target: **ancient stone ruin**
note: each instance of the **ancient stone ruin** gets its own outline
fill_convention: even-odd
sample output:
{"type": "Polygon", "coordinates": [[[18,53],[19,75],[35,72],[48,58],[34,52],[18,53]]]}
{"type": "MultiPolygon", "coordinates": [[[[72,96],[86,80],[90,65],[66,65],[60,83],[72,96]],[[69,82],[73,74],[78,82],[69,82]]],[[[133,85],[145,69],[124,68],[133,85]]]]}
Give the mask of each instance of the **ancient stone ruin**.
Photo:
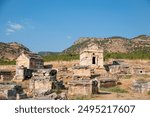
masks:
{"type": "Polygon", "coordinates": [[[91,44],[90,44],[86,47],[80,50],[80,66],[85,66],[98,67],[103,68],[103,49],[101,48],[97,45],[93,43],[91,44]]]}
{"type": "Polygon", "coordinates": [[[73,77],[91,77],[91,72],[92,72],[90,68],[87,66],[74,66],[73,69],[73,77]]]}
{"type": "Polygon", "coordinates": [[[119,60],[116,60],[111,63],[113,64],[110,64],[104,65],[106,70],[110,73],[113,74],[119,73],[120,74],[131,74],[131,71],[130,66],[123,61],[119,60]]]}
{"type": "Polygon", "coordinates": [[[150,81],[138,80],[134,80],[131,87],[132,90],[137,93],[145,93],[149,91],[150,91],[150,81]]]}
{"type": "Polygon", "coordinates": [[[0,83],[0,95],[4,97],[6,98],[4,99],[14,100],[18,99],[22,99],[27,98],[27,96],[23,91],[22,87],[14,83],[0,83]]]}
{"type": "Polygon", "coordinates": [[[68,93],[69,95],[78,96],[91,96],[93,94],[97,94],[98,92],[98,82],[93,80],[94,81],[90,80],[74,80],[70,82],[69,81],[69,86],[68,93]]]}
{"type": "Polygon", "coordinates": [[[35,53],[29,52],[25,52],[24,50],[18,58],[17,57],[16,64],[17,68],[20,67],[24,67],[28,69],[39,69],[44,67],[44,63],[42,57],[39,55],[35,53]]]}
{"type": "Polygon", "coordinates": [[[4,70],[0,70],[0,82],[7,81],[11,81],[13,79],[15,72],[11,71],[6,70],[8,71],[4,70]]]}
{"type": "MultiPolygon", "coordinates": [[[[121,80],[121,76],[129,76],[134,75],[136,79],[137,77],[135,76],[150,75],[149,69],[146,69],[143,67],[132,66],[122,60],[112,60],[108,63],[103,64],[103,49],[95,44],[91,43],[86,47],[81,49],[80,54],[80,61],[71,66],[69,63],[69,67],[65,64],[64,64],[58,65],[54,70],[53,65],[44,65],[42,57],[37,54],[29,52],[22,52],[20,56],[16,59],[16,72],[14,78],[10,78],[11,72],[7,71],[0,71],[0,96],[3,96],[4,99],[22,99],[26,98],[31,99],[50,99],[54,100],[63,99],[69,99],[68,96],[90,96],[94,94],[100,94],[101,88],[105,88],[112,87],[118,85],[118,81],[121,80]],[[8,78],[10,83],[6,83],[8,78]]],[[[131,88],[133,92],[142,93],[150,91],[150,82],[141,81],[135,80],[133,83],[131,88]]]]}
{"type": "Polygon", "coordinates": [[[38,54],[32,53],[28,53],[24,52],[17,58],[16,63],[17,63],[16,68],[16,74],[13,80],[19,82],[23,82],[25,80],[29,80],[29,84],[28,93],[32,95],[34,98],[37,97],[41,97],[45,95],[48,95],[53,92],[50,90],[57,89],[61,89],[65,88],[62,81],[58,81],[57,78],[57,70],[54,69],[53,70],[51,65],[48,65],[44,66],[43,61],[43,60],[38,54]]]}
{"type": "Polygon", "coordinates": [[[32,73],[33,75],[30,81],[29,88],[31,92],[32,92],[34,97],[44,95],[45,92],[49,91],[54,87],[53,84],[56,80],[57,82],[56,77],[57,71],[53,69],[38,69],[37,71],[32,73]]]}

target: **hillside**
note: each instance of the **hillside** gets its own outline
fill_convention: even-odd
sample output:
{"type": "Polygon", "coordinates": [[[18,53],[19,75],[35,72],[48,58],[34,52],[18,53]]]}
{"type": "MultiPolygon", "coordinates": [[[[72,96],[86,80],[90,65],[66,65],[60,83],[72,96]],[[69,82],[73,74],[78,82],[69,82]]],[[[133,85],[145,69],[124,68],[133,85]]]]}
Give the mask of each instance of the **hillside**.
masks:
{"type": "Polygon", "coordinates": [[[23,45],[16,42],[8,43],[4,43],[0,42],[0,60],[11,60],[11,61],[16,59],[22,51],[30,51],[28,48],[23,45]]]}
{"type": "MultiPolygon", "coordinates": [[[[109,58],[118,58],[137,59],[150,59],[150,53],[149,55],[150,49],[150,36],[142,35],[129,39],[123,37],[119,37],[101,38],[91,38],[87,37],[81,38],[68,48],[66,49],[62,52],[39,52],[40,55],[42,55],[45,61],[64,60],[70,60],[79,59],[79,55],[78,55],[81,48],[86,47],[89,43],[93,42],[98,44],[99,46],[103,47],[104,51],[104,56],[106,59],[109,58]]],[[[5,60],[9,60],[12,61],[16,59],[22,51],[30,51],[28,48],[21,44],[15,42],[11,43],[4,43],[0,42],[0,64],[12,64],[10,63],[6,63],[9,62],[5,60]]]]}
{"type": "Polygon", "coordinates": [[[105,52],[114,53],[130,53],[136,51],[150,51],[150,36],[142,35],[135,37],[131,39],[126,38],[122,37],[114,36],[116,37],[104,38],[93,38],[85,37],[81,38],[75,42],[74,43],[73,45],[63,51],[65,53],[71,53],[78,54],[81,48],[82,48],[92,42],[96,43],[103,48],[105,52]]]}

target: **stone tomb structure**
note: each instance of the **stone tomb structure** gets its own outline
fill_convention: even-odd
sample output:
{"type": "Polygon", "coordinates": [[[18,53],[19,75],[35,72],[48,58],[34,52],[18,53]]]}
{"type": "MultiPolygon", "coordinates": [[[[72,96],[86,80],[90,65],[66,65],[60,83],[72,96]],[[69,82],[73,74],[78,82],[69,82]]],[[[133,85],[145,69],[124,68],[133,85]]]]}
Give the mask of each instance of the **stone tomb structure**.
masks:
{"type": "Polygon", "coordinates": [[[29,52],[22,52],[20,56],[17,58],[16,63],[16,74],[14,78],[14,80],[19,80],[21,81],[27,78],[31,78],[32,76],[32,72],[38,69],[42,69],[44,68],[44,64],[43,60],[41,56],[37,54],[29,52]]]}
{"type": "Polygon", "coordinates": [[[146,81],[140,80],[142,81],[138,80],[134,80],[136,81],[133,81],[131,88],[134,92],[139,93],[146,93],[150,91],[150,81],[146,81]]]}
{"type": "MultiPolygon", "coordinates": [[[[98,46],[97,44],[93,43],[90,44],[86,47],[81,49],[80,52],[80,64],[78,66],[74,66],[73,69],[73,77],[79,77],[81,78],[86,77],[91,78],[91,77],[94,73],[95,71],[93,70],[100,69],[104,69],[103,64],[103,49],[98,46]]],[[[100,74],[99,72],[98,74],[100,74]]]]}
{"type": "Polygon", "coordinates": [[[142,74],[146,74],[146,72],[144,68],[140,66],[136,67],[132,67],[132,74],[141,75],[142,74]]]}
{"type": "Polygon", "coordinates": [[[103,68],[103,49],[101,48],[97,45],[93,43],[91,44],[90,44],[86,47],[80,50],[80,66],[84,66],[97,67],[103,68]]]}
{"type": "Polygon", "coordinates": [[[14,80],[22,81],[28,78],[31,78],[32,76],[33,69],[32,71],[32,69],[28,69],[25,67],[22,66],[16,69],[16,74],[14,78],[14,80]]]}
{"type": "MultiPolygon", "coordinates": [[[[104,69],[103,64],[103,49],[98,46],[98,45],[94,43],[92,43],[87,46],[87,47],[81,49],[80,52],[80,62],[79,66],[74,66],[73,69],[73,80],[67,84],[69,85],[68,91],[68,95],[77,96],[91,96],[93,94],[97,94],[98,92],[99,85],[98,82],[91,76],[94,76],[95,71],[93,70],[100,69],[104,69]]],[[[99,72],[98,74],[100,74],[99,72]]]]}
{"type": "Polygon", "coordinates": [[[87,80],[88,79],[84,80],[74,80],[68,83],[69,87],[68,91],[68,95],[77,96],[91,96],[93,94],[97,94],[98,92],[98,82],[97,81],[93,81],[89,79],[87,80]]]}
{"type": "Polygon", "coordinates": [[[36,69],[43,68],[44,67],[44,63],[42,57],[39,55],[35,53],[27,52],[23,51],[25,52],[20,53],[22,54],[17,58],[16,62],[17,68],[22,67],[26,67],[28,69],[36,69]]]}
{"type": "Polygon", "coordinates": [[[4,99],[12,100],[16,100],[17,98],[22,99],[27,98],[27,96],[23,90],[22,87],[14,83],[0,83],[0,96],[2,96],[6,98],[4,99]]]}
{"type": "Polygon", "coordinates": [[[119,60],[116,60],[111,63],[113,64],[110,64],[104,65],[106,70],[110,73],[113,74],[117,73],[126,74],[131,74],[131,71],[130,66],[123,61],[119,60]]]}
{"type": "Polygon", "coordinates": [[[0,70],[0,80],[1,82],[6,81],[11,81],[13,78],[14,72],[10,71],[8,71],[0,70]]]}
{"type": "Polygon", "coordinates": [[[33,75],[30,81],[29,88],[32,93],[34,97],[39,96],[41,96],[48,91],[50,91],[53,87],[53,82],[57,81],[56,77],[57,71],[53,69],[38,69],[37,71],[32,73],[33,75]]]}
{"type": "Polygon", "coordinates": [[[45,94],[42,93],[44,93],[51,90],[52,88],[52,83],[49,78],[45,78],[41,77],[42,78],[36,77],[34,77],[34,78],[30,80],[30,86],[29,84],[30,93],[31,91],[34,97],[40,96],[45,94]]]}

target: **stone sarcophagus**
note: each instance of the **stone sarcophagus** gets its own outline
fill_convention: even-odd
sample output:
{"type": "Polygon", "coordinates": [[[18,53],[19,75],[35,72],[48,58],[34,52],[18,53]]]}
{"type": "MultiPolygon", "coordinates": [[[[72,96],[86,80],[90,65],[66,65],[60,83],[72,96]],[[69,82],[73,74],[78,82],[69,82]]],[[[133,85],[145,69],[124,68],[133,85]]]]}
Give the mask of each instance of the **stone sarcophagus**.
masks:
{"type": "Polygon", "coordinates": [[[70,82],[69,81],[69,86],[68,93],[69,95],[78,96],[91,96],[93,94],[97,94],[98,92],[98,82],[97,81],[87,80],[74,80],[70,82]]]}

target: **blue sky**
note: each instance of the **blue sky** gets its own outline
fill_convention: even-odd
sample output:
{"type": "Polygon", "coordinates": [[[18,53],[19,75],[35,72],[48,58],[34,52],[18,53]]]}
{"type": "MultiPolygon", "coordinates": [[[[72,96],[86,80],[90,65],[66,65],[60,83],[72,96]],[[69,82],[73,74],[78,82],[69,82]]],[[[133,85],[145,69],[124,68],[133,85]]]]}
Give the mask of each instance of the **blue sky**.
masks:
{"type": "Polygon", "coordinates": [[[0,0],[0,42],[18,42],[23,44],[35,52],[42,51],[61,51],[66,48],[73,44],[74,41],[81,37],[102,37],[121,36],[131,38],[136,36],[142,34],[150,35],[150,0],[0,0]]]}

